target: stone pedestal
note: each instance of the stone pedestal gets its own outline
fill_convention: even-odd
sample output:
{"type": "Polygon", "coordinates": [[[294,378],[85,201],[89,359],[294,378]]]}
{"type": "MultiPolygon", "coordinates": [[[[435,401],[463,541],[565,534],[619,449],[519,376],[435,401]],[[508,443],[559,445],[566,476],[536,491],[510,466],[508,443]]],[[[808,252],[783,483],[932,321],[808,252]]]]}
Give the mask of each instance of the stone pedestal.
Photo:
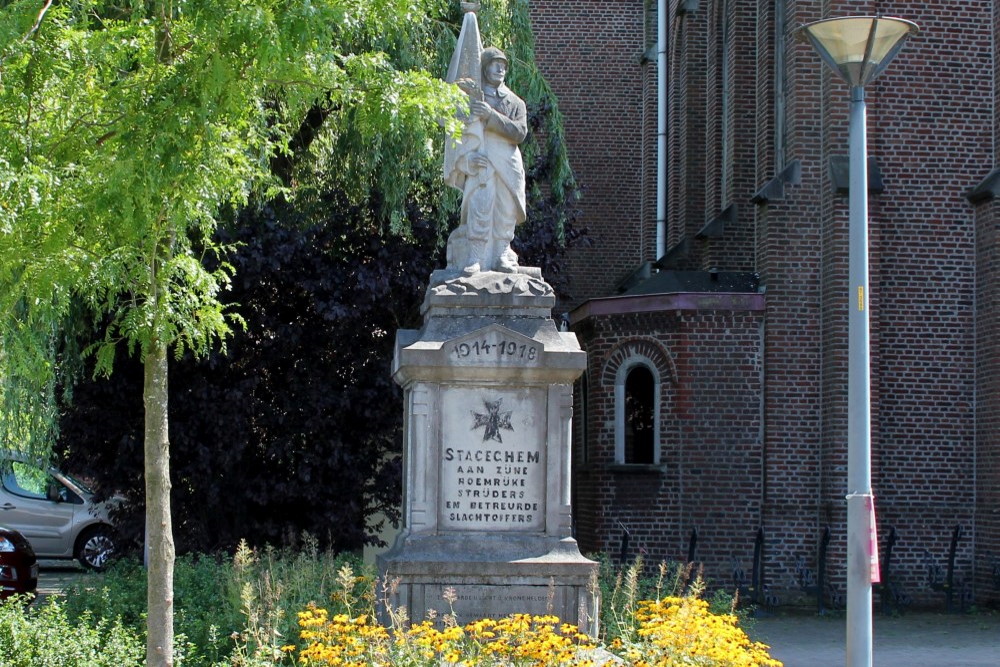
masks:
{"type": "Polygon", "coordinates": [[[554,614],[586,631],[596,632],[597,603],[591,580],[596,578],[597,564],[581,556],[570,530],[570,426],[572,411],[572,384],[585,368],[585,356],[574,334],[559,331],[550,316],[556,298],[535,268],[518,274],[483,272],[464,277],[436,271],[423,306],[424,326],[418,331],[398,331],[392,377],[405,389],[404,495],[404,527],[391,551],[377,559],[380,574],[392,587],[387,604],[406,607],[410,619],[422,620],[430,609],[446,614],[453,608],[460,623],[515,613],[554,614]],[[456,591],[451,605],[441,597],[448,587],[456,591]]]}

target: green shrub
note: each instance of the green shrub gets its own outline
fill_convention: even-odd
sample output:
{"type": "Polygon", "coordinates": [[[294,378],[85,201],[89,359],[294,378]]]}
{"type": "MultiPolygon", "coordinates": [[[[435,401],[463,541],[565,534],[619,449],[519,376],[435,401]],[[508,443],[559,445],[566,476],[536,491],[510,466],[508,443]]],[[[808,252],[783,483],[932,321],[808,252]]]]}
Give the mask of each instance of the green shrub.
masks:
{"type": "Polygon", "coordinates": [[[232,562],[231,576],[227,578],[228,598],[237,600],[243,621],[242,630],[234,634],[235,648],[232,655],[232,664],[242,667],[254,667],[281,664],[285,654],[281,649],[298,639],[298,612],[312,605],[323,604],[338,613],[350,612],[350,606],[360,599],[370,606],[374,604],[374,576],[354,555],[319,551],[316,541],[307,537],[299,551],[266,549],[258,553],[241,544],[232,562]],[[352,572],[362,572],[362,576],[345,579],[342,573],[346,570],[352,572]]]}
{"type": "MultiPolygon", "coordinates": [[[[264,549],[258,552],[242,544],[233,558],[190,555],[179,557],[175,564],[174,589],[175,644],[185,667],[209,667],[218,663],[250,665],[261,655],[271,656],[283,645],[297,637],[297,612],[314,602],[335,610],[345,609],[344,600],[365,596],[364,587],[372,581],[371,574],[361,577],[346,595],[337,579],[337,573],[347,563],[356,571],[364,570],[355,556],[320,551],[315,539],[305,536],[299,549],[264,549]]],[[[141,637],[145,638],[146,572],[139,561],[122,559],[100,576],[88,577],[66,591],[65,612],[70,621],[81,622],[85,619],[116,619],[141,637]]]]}
{"type": "Polygon", "coordinates": [[[617,639],[634,638],[636,605],[641,600],[659,599],[663,597],[681,595],[691,576],[691,569],[678,563],[660,563],[654,576],[645,574],[644,561],[640,555],[629,567],[616,567],[606,554],[589,554],[588,557],[599,562],[598,584],[600,597],[600,622],[601,640],[608,642],[617,639]]]}
{"type": "Polygon", "coordinates": [[[72,621],[59,601],[53,600],[42,606],[25,608],[24,601],[15,598],[0,604],[0,667],[137,667],[143,663],[146,645],[141,635],[117,620],[86,614],[72,621]]]}
{"type": "MultiPolygon", "coordinates": [[[[174,583],[174,625],[178,647],[186,657],[185,664],[194,666],[206,664],[225,656],[232,648],[230,635],[243,627],[238,598],[228,598],[231,565],[213,558],[201,556],[183,556],[176,560],[174,583]]],[[[87,577],[66,591],[65,605],[67,617],[75,621],[86,617],[115,619],[145,638],[146,606],[146,571],[138,561],[125,558],[115,563],[101,576],[87,577]]]]}

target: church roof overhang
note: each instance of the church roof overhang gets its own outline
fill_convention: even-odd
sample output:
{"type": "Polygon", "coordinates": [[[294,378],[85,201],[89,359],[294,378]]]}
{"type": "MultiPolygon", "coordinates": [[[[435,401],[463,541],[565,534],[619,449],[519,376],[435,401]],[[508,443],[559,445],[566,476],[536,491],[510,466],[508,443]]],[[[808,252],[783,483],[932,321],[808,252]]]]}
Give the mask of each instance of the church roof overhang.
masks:
{"type": "Polygon", "coordinates": [[[676,311],[702,311],[715,310],[738,311],[763,311],[765,307],[765,295],[761,293],[688,292],[676,293],[625,295],[590,299],[569,313],[569,324],[572,326],[594,317],[676,311]]]}

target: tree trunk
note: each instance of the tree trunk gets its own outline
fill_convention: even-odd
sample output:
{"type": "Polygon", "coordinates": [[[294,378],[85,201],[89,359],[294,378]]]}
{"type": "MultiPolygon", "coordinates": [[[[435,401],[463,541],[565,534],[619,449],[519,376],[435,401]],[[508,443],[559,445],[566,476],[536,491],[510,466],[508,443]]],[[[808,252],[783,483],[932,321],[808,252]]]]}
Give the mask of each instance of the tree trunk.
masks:
{"type": "MultiPolygon", "coordinates": [[[[144,397],[145,419],[144,447],[147,569],[147,642],[146,667],[173,667],[173,602],[174,598],[173,581],[175,554],[171,520],[168,415],[168,369],[167,346],[153,329],[153,337],[144,360],[144,397]]],[[[167,64],[172,61],[171,23],[173,10],[172,0],[157,0],[156,10],[159,20],[156,25],[156,57],[158,62],[167,64]]],[[[166,287],[158,281],[159,258],[150,265],[153,291],[152,299],[158,312],[161,308],[160,293],[166,287]]]]}
{"type": "Polygon", "coordinates": [[[144,359],[144,389],[145,429],[144,438],[146,527],[149,555],[147,597],[148,612],[147,621],[147,667],[173,667],[173,575],[175,555],[171,523],[168,421],[168,363],[166,346],[159,341],[153,341],[144,359]]]}

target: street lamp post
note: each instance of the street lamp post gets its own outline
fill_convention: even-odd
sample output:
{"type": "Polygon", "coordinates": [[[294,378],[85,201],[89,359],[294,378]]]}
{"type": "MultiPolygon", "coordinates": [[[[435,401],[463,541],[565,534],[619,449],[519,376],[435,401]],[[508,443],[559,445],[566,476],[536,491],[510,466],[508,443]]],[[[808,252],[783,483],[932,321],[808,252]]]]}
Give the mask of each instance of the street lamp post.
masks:
{"type": "Polygon", "coordinates": [[[849,233],[848,404],[847,587],[847,667],[870,667],[872,663],[872,582],[877,579],[877,545],[874,532],[874,503],[871,481],[870,356],[868,249],[868,191],[865,86],[882,72],[910,36],[918,31],[916,24],[902,19],[872,16],[856,16],[821,20],[801,27],[796,36],[809,42],[819,54],[849,85],[851,93],[849,148],[849,233]]]}

